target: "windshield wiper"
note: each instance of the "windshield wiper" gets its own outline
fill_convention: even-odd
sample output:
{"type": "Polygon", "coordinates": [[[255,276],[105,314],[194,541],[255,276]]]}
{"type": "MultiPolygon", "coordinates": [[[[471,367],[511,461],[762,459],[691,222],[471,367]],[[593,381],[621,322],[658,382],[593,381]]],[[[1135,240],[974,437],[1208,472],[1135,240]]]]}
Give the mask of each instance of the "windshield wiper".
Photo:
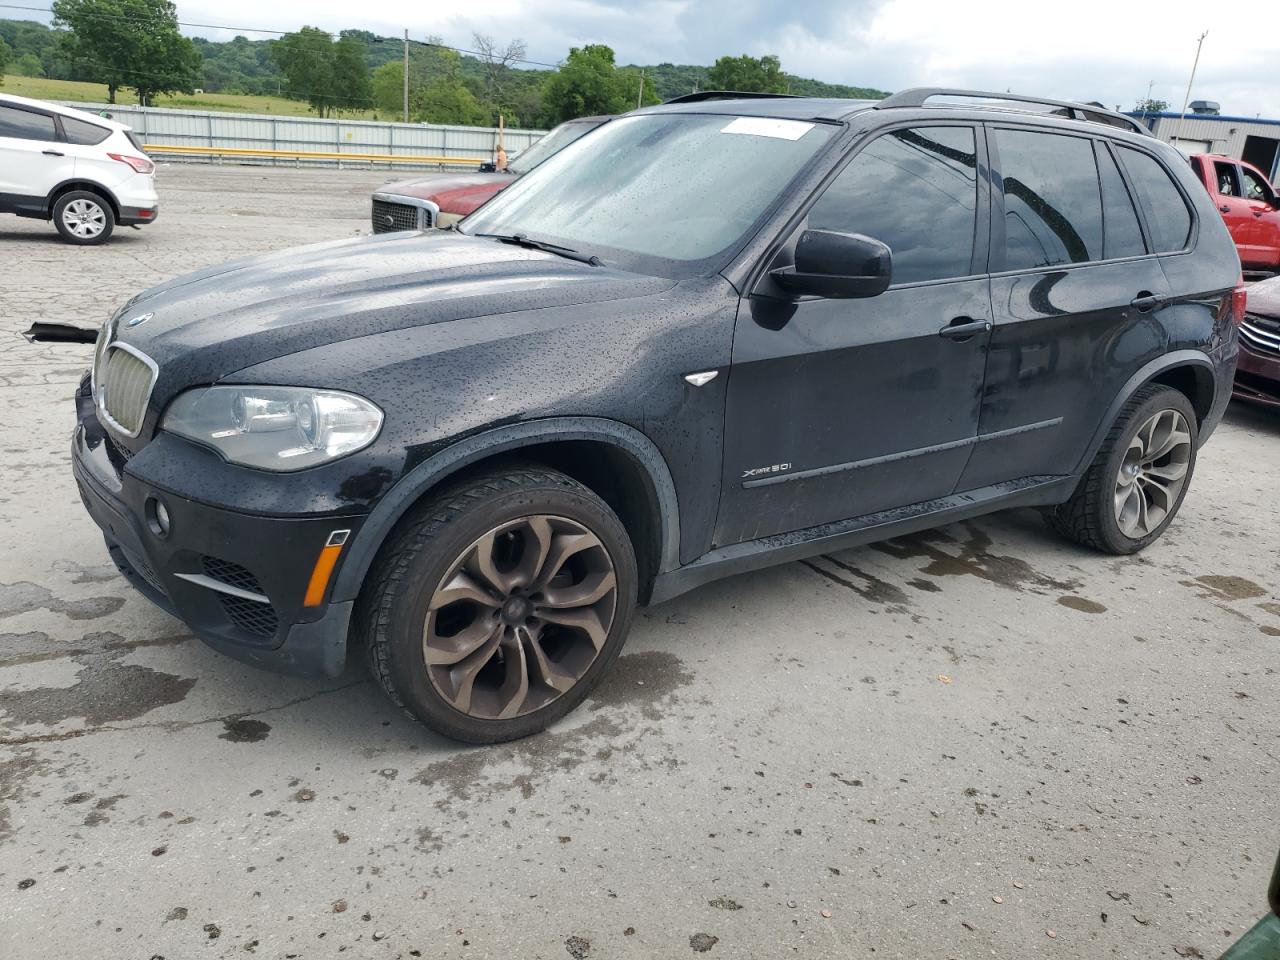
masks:
{"type": "Polygon", "coordinates": [[[507,235],[488,233],[478,233],[473,236],[496,239],[501,242],[519,246],[528,249],[534,249],[558,255],[568,259],[594,266],[599,266],[604,263],[598,256],[581,253],[571,248],[534,239],[520,233],[507,235]]]}

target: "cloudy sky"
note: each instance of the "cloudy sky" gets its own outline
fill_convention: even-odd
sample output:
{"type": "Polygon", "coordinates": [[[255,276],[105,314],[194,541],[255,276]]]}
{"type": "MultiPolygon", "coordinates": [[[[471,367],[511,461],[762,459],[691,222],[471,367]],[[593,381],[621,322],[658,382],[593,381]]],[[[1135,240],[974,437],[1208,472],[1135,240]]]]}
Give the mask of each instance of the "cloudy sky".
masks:
{"type": "MultiPolygon", "coordinates": [[[[1129,108],[1148,92],[1180,109],[1199,33],[1209,30],[1191,98],[1218,100],[1226,114],[1280,118],[1280,17],[1266,15],[1252,28],[1242,8],[1240,19],[1218,16],[1213,5],[1185,0],[1078,0],[1050,5],[1030,0],[987,0],[978,4],[921,0],[468,0],[379,0],[358,7],[342,0],[176,0],[181,20],[287,29],[306,23],[335,30],[353,25],[398,36],[406,26],[418,38],[434,33],[455,46],[469,47],[475,30],[500,40],[524,39],[531,59],[557,63],[570,47],[598,41],[614,47],[620,63],[710,63],[722,53],[778,54],[786,71],[821,79],[893,90],[914,85],[952,85],[1099,101],[1129,108]]],[[[1254,4],[1252,12],[1276,9],[1268,4],[1254,4]]]]}

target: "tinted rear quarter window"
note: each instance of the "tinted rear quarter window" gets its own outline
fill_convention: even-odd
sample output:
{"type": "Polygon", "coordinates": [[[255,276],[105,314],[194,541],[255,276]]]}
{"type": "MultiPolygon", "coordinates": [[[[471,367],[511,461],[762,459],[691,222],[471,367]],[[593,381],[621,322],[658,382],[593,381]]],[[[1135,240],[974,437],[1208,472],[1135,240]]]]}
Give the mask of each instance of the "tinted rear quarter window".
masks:
{"type": "Polygon", "coordinates": [[[1184,197],[1162,165],[1150,155],[1130,147],[1120,146],[1120,155],[1146,217],[1156,252],[1164,253],[1184,250],[1189,240],[1193,221],[1184,197]]]}
{"type": "Polygon", "coordinates": [[[1098,155],[1104,206],[1104,257],[1110,259],[1144,255],[1146,250],[1134,204],[1114,159],[1104,145],[1099,144],[1098,155]]]}
{"type": "Polygon", "coordinates": [[[56,140],[56,130],[53,117],[6,105],[0,105],[0,137],[52,142],[56,140]]]}
{"type": "Polygon", "coordinates": [[[1015,270],[1103,259],[1102,201],[1092,141],[1086,138],[1020,130],[997,129],[995,133],[1004,185],[1006,249],[1006,269],[1015,270]]]}
{"type": "Polygon", "coordinates": [[[95,124],[64,116],[62,120],[63,129],[67,142],[79,145],[96,145],[106,139],[110,134],[110,130],[95,124]]]}
{"type": "Polygon", "coordinates": [[[974,129],[967,127],[924,127],[892,132],[878,137],[860,151],[824,192],[808,214],[809,228],[865,234],[887,244],[892,249],[894,285],[970,275],[976,219],[977,178],[974,129]]]}

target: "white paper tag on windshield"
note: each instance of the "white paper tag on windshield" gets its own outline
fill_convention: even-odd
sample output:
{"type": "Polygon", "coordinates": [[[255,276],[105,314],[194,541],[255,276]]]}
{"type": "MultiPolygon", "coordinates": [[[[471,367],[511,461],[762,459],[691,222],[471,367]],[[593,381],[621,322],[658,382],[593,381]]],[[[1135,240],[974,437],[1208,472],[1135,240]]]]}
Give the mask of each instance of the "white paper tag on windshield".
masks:
{"type": "Polygon", "coordinates": [[[738,117],[722,128],[721,133],[759,136],[796,141],[812,129],[814,124],[801,121],[756,117],[738,117]]]}

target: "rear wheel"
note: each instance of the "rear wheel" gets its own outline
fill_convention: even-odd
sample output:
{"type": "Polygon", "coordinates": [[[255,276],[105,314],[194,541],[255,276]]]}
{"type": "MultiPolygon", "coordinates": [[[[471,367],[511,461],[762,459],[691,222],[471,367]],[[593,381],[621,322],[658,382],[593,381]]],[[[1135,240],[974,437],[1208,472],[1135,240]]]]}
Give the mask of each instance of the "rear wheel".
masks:
{"type": "Polygon", "coordinates": [[[1167,386],[1152,384],[1143,387],[1127,402],[1071,499],[1048,512],[1050,524],[1061,534],[1080,543],[1115,555],[1136,553],[1158,538],[1176,515],[1189,486],[1195,464],[1198,440],[1196,413],[1183,393],[1167,386]]]}
{"type": "Polygon", "coordinates": [[[91,245],[103,243],[111,236],[115,223],[114,216],[110,204],[96,193],[81,190],[65,193],[55,202],[52,213],[55,226],[63,238],[69,242],[80,245],[91,245]]]}
{"type": "Polygon", "coordinates": [[[392,699],[421,721],[446,736],[474,743],[495,743],[538,732],[577,706],[595,687],[621,651],[635,608],[637,580],[634,552],[623,526],[608,506],[585,487],[559,472],[532,466],[479,476],[421,506],[382,552],[363,594],[357,624],[368,642],[372,671],[392,699]]]}

